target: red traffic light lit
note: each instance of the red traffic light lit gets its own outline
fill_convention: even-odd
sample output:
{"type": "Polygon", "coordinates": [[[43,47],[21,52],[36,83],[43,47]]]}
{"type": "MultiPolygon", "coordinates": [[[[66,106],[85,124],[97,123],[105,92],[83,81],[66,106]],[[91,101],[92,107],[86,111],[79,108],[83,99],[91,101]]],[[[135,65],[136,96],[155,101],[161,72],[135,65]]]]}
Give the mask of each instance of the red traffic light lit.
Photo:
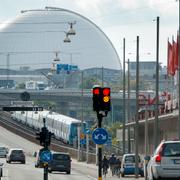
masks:
{"type": "Polygon", "coordinates": [[[108,96],[110,93],[110,88],[104,88],[103,90],[103,94],[104,96],[108,96]]]}
{"type": "Polygon", "coordinates": [[[100,88],[94,88],[93,91],[94,96],[95,95],[99,95],[100,93],[100,88]]]}

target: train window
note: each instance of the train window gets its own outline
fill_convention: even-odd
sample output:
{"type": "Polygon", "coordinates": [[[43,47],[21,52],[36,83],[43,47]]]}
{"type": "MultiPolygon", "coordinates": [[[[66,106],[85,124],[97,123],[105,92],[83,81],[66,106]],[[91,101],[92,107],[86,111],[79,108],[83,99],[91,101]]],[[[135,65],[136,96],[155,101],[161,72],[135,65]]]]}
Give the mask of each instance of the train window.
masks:
{"type": "Polygon", "coordinates": [[[71,127],[71,136],[73,137],[77,136],[77,124],[72,124],[71,127]]]}

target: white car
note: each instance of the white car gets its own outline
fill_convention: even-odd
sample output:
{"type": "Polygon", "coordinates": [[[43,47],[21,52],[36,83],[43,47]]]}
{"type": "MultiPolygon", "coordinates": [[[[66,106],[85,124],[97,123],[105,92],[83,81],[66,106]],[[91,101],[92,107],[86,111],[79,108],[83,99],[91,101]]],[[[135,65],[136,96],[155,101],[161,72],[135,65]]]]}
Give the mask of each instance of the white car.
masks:
{"type": "MultiPolygon", "coordinates": [[[[131,175],[135,174],[135,154],[124,154],[122,158],[121,165],[121,176],[124,177],[126,175],[131,175]]],[[[139,174],[142,176],[140,177],[144,177],[144,171],[142,158],[139,155],[138,158],[139,162],[138,164],[138,168],[139,174]]]]}
{"type": "Polygon", "coordinates": [[[151,157],[149,163],[148,161],[147,170],[147,176],[148,180],[155,180],[169,178],[169,179],[176,178],[180,179],[180,141],[162,141],[156,149],[154,153],[151,157]]]}

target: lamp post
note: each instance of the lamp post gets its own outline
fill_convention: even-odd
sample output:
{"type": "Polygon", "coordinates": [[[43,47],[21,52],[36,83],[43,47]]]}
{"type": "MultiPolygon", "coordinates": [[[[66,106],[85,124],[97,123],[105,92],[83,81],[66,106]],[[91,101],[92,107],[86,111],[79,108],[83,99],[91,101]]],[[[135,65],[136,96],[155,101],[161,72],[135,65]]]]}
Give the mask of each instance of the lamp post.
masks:
{"type": "Polygon", "coordinates": [[[158,118],[159,112],[159,106],[158,108],[159,104],[159,17],[157,17],[157,29],[156,44],[156,96],[155,111],[155,115],[154,130],[154,148],[155,150],[159,142],[159,132],[158,134],[159,130],[158,118]]]}
{"type": "MultiPolygon", "coordinates": [[[[128,66],[128,69],[127,74],[128,72],[127,83],[127,91],[128,95],[127,108],[127,119],[129,123],[130,117],[130,71],[129,62],[130,64],[129,60],[129,58],[127,62],[128,66]]],[[[131,136],[130,131],[130,126],[128,126],[128,153],[132,152],[131,151],[131,147],[130,136],[131,136]]]]}
{"type": "MultiPolygon", "coordinates": [[[[178,111],[179,109],[178,118],[178,136],[180,141],[180,44],[178,47],[178,55],[179,53],[178,58],[178,73],[179,71],[178,76],[179,80],[178,81],[178,88],[179,86],[178,91],[178,97],[179,95],[178,100],[178,111]]],[[[178,40],[180,43],[180,0],[178,0],[179,2],[179,31],[178,40]]]]}
{"type": "Polygon", "coordinates": [[[125,99],[125,37],[123,40],[123,155],[125,152],[125,130],[126,116],[126,111],[125,108],[126,110],[126,106],[125,102],[126,104],[125,99]]]}
{"type": "Polygon", "coordinates": [[[138,155],[139,151],[138,147],[139,141],[139,116],[138,118],[139,110],[139,100],[138,102],[139,98],[139,36],[137,36],[137,44],[136,65],[136,107],[135,122],[135,178],[138,178],[139,174],[139,160],[138,155]]]}

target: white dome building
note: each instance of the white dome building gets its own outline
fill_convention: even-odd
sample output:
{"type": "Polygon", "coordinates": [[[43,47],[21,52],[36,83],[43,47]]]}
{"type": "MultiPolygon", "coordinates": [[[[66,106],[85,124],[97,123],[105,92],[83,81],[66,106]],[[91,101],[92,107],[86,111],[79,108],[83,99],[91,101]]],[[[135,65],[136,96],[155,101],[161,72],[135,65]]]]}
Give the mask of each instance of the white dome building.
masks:
{"type": "Polygon", "coordinates": [[[83,69],[97,67],[103,67],[121,70],[121,65],[120,60],[116,51],[113,45],[106,35],[91,21],[79,14],[65,9],[57,8],[46,8],[42,10],[29,10],[22,12],[22,14],[10,22],[6,23],[5,26],[0,28],[0,59],[1,65],[5,65],[6,69],[7,57],[9,58],[9,69],[17,69],[21,66],[29,66],[33,69],[44,68],[50,68],[57,52],[60,59],[58,63],[78,65],[80,69],[83,69]],[[74,23],[72,28],[76,31],[76,35],[67,36],[71,39],[71,43],[64,43],[65,32],[69,30],[70,22],[74,23]]]}

